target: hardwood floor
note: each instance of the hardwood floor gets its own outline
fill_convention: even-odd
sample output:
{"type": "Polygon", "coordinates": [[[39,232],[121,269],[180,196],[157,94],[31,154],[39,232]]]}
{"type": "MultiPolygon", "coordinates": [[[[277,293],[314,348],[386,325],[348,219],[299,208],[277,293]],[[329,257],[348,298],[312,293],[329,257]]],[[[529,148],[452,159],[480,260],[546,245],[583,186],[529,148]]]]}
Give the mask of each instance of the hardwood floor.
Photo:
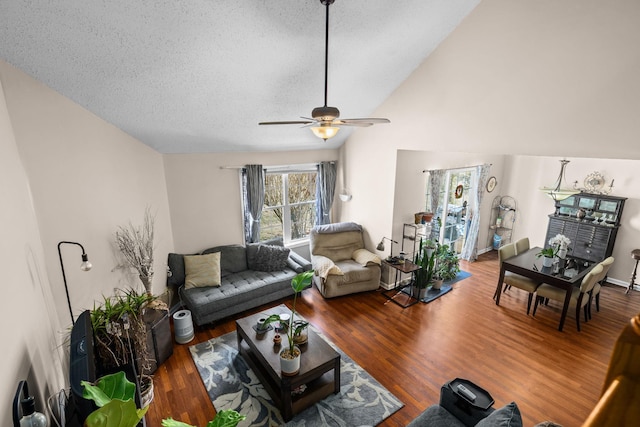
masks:
{"type": "MultiPolygon", "coordinates": [[[[471,277],[453,285],[453,290],[430,304],[417,304],[405,309],[388,301],[377,291],[324,300],[315,288],[304,292],[297,305],[299,312],[403,402],[405,406],[383,422],[381,426],[404,426],[431,404],[438,402],[441,384],[457,377],[471,380],[491,393],[497,408],[514,400],[522,411],[525,427],[547,420],[569,427],[581,425],[599,398],[613,344],[624,325],[640,311],[640,293],[624,294],[624,288],[607,284],[602,288],[600,313],[593,310],[593,320],[581,324],[583,332],[577,332],[573,313],[569,313],[563,332],[557,330],[561,308],[553,303],[539,308],[535,317],[526,315],[526,293],[515,288],[502,295],[500,307],[492,299],[499,271],[496,252],[489,252],[473,263],[460,262],[462,269],[471,273],[471,277]]],[[[198,426],[204,426],[216,414],[186,346],[175,344],[173,356],[159,368],[154,377],[155,397],[146,416],[148,427],[160,426],[163,418],[169,417],[198,426]]],[[[194,344],[234,330],[234,319],[228,319],[210,327],[197,328],[194,344]]],[[[293,303],[290,297],[282,302],[289,306],[293,303]]],[[[238,316],[261,311],[265,306],[238,316]]]]}

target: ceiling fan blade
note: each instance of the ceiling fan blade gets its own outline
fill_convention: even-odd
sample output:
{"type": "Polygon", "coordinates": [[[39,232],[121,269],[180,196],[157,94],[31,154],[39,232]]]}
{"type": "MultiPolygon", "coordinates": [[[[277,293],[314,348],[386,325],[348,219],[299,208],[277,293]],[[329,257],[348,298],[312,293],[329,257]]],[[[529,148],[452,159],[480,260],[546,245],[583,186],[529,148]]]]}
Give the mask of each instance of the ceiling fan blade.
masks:
{"type": "Polygon", "coordinates": [[[260,122],[257,124],[262,125],[278,125],[299,124],[310,124],[315,122],[306,120],[304,121],[286,121],[266,122],[260,122]]]}
{"type": "Polygon", "coordinates": [[[331,125],[338,126],[345,126],[364,127],[368,127],[373,125],[373,123],[359,121],[355,122],[351,122],[337,119],[339,120],[334,120],[331,125]]]}
{"type": "Polygon", "coordinates": [[[365,122],[363,123],[377,124],[390,123],[390,120],[385,118],[352,118],[350,119],[340,119],[341,122],[344,122],[344,124],[351,124],[360,123],[365,122]]]}

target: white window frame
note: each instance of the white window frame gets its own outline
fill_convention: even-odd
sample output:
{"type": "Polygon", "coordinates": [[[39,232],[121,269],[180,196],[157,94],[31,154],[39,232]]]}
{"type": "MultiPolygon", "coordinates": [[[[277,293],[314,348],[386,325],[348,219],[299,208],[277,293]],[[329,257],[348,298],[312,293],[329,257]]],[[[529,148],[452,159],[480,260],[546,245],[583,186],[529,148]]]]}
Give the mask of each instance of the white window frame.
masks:
{"type": "Polygon", "coordinates": [[[291,208],[297,206],[309,204],[313,205],[315,211],[317,201],[316,197],[312,200],[290,204],[288,200],[289,178],[289,174],[298,173],[315,173],[317,178],[318,169],[316,165],[303,165],[301,166],[271,167],[266,169],[266,175],[273,174],[282,175],[282,184],[283,204],[272,206],[263,206],[262,212],[282,208],[283,212],[283,241],[285,245],[293,245],[304,242],[308,242],[309,236],[293,240],[291,234],[291,208]]]}

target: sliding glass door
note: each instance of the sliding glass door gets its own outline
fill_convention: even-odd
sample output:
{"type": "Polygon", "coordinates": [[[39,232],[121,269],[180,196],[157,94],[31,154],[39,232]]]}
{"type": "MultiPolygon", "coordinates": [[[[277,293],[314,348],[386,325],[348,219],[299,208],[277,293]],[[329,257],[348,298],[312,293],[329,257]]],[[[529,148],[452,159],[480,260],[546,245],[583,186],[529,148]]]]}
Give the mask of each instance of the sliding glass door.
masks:
{"type": "MultiPolygon", "coordinates": [[[[438,240],[441,244],[445,244],[452,248],[458,253],[462,252],[467,237],[470,221],[470,214],[475,211],[476,190],[477,182],[475,168],[446,170],[439,187],[438,202],[432,225],[432,238],[438,240]]],[[[427,201],[431,200],[430,187],[428,187],[427,201]]]]}

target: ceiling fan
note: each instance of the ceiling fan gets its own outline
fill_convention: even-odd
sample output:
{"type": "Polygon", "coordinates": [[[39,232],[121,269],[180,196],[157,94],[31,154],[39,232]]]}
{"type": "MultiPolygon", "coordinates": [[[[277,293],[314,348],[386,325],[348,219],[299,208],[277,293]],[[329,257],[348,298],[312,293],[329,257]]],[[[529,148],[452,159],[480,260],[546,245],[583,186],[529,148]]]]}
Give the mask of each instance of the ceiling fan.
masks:
{"type": "Polygon", "coordinates": [[[330,138],[336,135],[341,126],[348,126],[367,127],[379,123],[390,123],[390,120],[383,118],[365,118],[339,119],[340,113],[337,107],[327,106],[327,93],[328,51],[329,25],[329,7],[336,0],[320,0],[321,3],[326,6],[325,48],[325,64],[324,95],[324,106],[313,108],[310,118],[301,116],[304,120],[290,121],[260,122],[259,125],[276,125],[301,124],[305,127],[310,127],[314,134],[325,141],[330,138]]]}

